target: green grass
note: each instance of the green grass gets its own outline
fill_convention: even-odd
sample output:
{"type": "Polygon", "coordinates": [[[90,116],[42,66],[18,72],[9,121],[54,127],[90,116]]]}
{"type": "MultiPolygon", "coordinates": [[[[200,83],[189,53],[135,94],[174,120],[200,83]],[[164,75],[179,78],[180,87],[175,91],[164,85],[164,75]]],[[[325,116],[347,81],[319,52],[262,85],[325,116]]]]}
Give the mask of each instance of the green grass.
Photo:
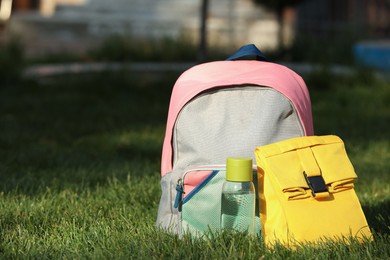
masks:
{"type": "Polygon", "coordinates": [[[331,88],[319,90],[308,81],[312,97],[314,122],[317,134],[336,134],[345,140],[349,154],[359,176],[356,189],[369,223],[375,235],[375,241],[359,244],[354,241],[347,243],[327,242],[317,246],[305,246],[295,251],[280,247],[271,250],[264,248],[261,239],[230,233],[216,234],[204,240],[195,240],[188,237],[180,238],[154,229],[160,195],[159,176],[160,156],[171,88],[178,75],[152,75],[121,72],[93,75],[59,77],[43,82],[20,81],[15,85],[0,86],[0,258],[55,258],[129,258],[160,259],[171,258],[218,259],[231,258],[258,259],[262,257],[276,259],[385,259],[390,257],[390,135],[390,106],[390,85],[385,82],[347,81],[335,78],[331,88]]]}

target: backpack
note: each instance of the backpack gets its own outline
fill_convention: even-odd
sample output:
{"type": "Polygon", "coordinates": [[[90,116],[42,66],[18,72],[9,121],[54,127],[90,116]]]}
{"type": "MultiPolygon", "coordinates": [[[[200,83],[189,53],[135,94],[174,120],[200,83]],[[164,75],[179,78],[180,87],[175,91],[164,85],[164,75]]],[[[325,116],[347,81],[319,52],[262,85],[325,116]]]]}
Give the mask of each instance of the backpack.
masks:
{"type": "MultiPolygon", "coordinates": [[[[313,128],[310,98],[307,88],[302,78],[287,67],[266,61],[262,52],[252,44],[243,47],[225,61],[210,62],[194,66],[183,73],[177,80],[172,90],[163,145],[161,167],[161,185],[162,193],[159,205],[156,227],[166,229],[178,235],[188,231],[192,234],[219,229],[221,188],[225,178],[225,162],[227,157],[251,157],[255,162],[254,151],[256,147],[299,136],[313,135],[313,128]],[[249,55],[256,56],[256,60],[239,60],[249,55]]],[[[254,165],[254,175],[256,170],[254,165]]]]}

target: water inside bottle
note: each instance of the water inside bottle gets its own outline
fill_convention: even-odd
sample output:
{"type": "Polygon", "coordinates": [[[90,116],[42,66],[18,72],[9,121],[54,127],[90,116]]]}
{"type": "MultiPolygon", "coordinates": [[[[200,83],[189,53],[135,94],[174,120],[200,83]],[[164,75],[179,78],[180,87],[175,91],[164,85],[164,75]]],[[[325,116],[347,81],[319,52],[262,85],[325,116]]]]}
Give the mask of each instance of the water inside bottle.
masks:
{"type": "Polygon", "coordinates": [[[227,229],[233,229],[242,232],[254,233],[255,224],[254,215],[255,206],[254,208],[255,196],[254,192],[248,191],[237,191],[233,192],[227,191],[229,192],[223,192],[222,196],[221,215],[221,227],[227,229]]]}

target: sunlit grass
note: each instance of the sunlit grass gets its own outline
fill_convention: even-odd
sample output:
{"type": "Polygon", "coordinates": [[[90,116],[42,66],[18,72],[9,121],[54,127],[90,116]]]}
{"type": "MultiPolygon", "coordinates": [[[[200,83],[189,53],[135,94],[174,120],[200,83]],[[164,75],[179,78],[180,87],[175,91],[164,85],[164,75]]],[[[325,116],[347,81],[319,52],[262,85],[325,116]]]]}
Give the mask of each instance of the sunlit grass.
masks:
{"type": "Polygon", "coordinates": [[[42,83],[31,82],[0,88],[0,258],[128,258],[159,259],[163,258],[186,259],[218,259],[231,258],[258,259],[263,257],[269,259],[385,259],[390,257],[390,174],[389,107],[390,87],[385,83],[357,84],[345,85],[345,81],[334,81],[334,87],[327,90],[310,89],[313,106],[313,115],[317,134],[337,134],[345,141],[347,150],[359,177],[355,188],[375,237],[375,241],[362,244],[356,242],[346,243],[327,241],[319,245],[307,246],[294,250],[277,246],[273,249],[266,249],[260,238],[231,233],[214,234],[200,241],[186,236],[181,239],[154,228],[160,194],[159,173],[161,150],[171,88],[178,75],[136,75],[129,73],[116,73],[90,76],[57,78],[42,83]]]}

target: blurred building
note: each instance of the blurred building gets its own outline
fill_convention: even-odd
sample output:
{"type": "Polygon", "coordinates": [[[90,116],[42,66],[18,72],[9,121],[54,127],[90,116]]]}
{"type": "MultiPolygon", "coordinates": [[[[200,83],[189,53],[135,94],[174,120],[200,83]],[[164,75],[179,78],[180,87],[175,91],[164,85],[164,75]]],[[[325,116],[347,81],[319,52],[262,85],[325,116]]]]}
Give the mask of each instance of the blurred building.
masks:
{"type": "MultiPolygon", "coordinates": [[[[2,34],[8,38],[14,35],[21,37],[25,43],[29,54],[40,54],[49,52],[68,51],[80,51],[95,45],[111,35],[122,35],[127,37],[136,38],[184,37],[195,42],[199,41],[201,0],[0,0],[0,19],[4,28],[2,34]]],[[[230,47],[235,47],[248,43],[254,43],[263,49],[273,49],[282,40],[284,45],[291,44],[297,31],[310,34],[319,34],[338,33],[352,30],[361,34],[376,37],[389,37],[390,2],[386,0],[349,0],[345,1],[329,0],[313,0],[301,1],[299,5],[285,9],[282,27],[279,23],[275,13],[258,5],[254,4],[255,0],[209,0],[209,9],[207,23],[209,44],[230,47]],[[283,39],[280,39],[279,28],[283,28],[283,39]]]]}
{"type": "MultiPolygon", "coordinates": [[[[120,35],[137,38],[182,37],[197,42],[199,41],[201,0],[114,0],[13,0],[13,9],[5,30],[7,35],[18,35],[25,39],[31,52],[36,53],[60,50],[69,50],[76,51],[98,43],[111,35],[120,35]]],[[[258,6],[251,0],[210,0],[208,16],[208,42],[215,45],[232,46],[238,46],[248,42],[254,42],[265,48],[271,48],[275,45],[277,28],[277,24],[273,14],[258,6]]],[[[0,0],[2,3],[10,0],[0,0]]]]}

